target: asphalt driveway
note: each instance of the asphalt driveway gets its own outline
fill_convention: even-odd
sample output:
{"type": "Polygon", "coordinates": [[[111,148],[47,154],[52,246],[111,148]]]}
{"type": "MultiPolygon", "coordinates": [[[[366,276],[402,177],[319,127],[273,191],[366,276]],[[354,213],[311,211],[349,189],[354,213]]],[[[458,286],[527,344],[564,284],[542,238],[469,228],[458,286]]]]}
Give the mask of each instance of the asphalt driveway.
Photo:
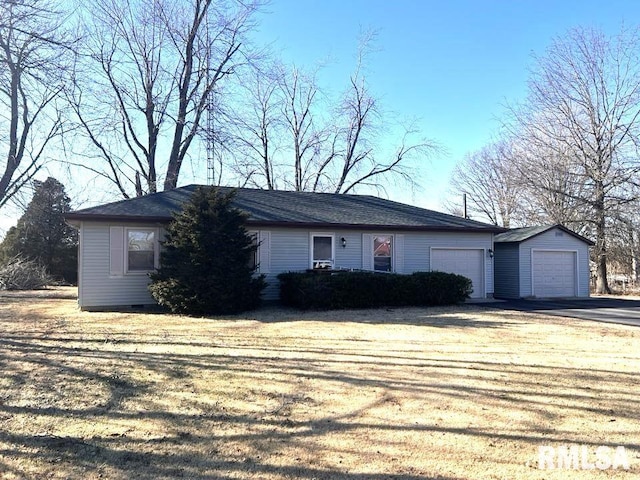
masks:
{"type": "Polygon", "coordinates": [[[582,299],[510,300],[486,304],[492,308],[530,312],[537,312],[554,315],[603,322],[640,326],[640,300],[636,300],[612,298],[590,298],[582,299]]]}

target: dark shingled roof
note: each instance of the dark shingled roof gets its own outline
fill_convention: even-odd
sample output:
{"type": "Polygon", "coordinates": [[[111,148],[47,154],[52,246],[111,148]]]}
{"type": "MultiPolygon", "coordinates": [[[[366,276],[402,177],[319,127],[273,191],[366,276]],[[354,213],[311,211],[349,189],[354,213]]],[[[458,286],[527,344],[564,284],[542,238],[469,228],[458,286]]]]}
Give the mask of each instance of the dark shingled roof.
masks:
{"type": "MultiPolygon", "coordinates": [[[[359,227],[417,230],[445,230],[503,232],[503,228],[455,216],[370,196],[358,195],[264,190],[226,187],[218,187],[223,194],[235,189],[236,193],[233,205],[249,215],[247,224],[269,226],[298,226],[319,227],[326,226],[359,227]]],[[[67,220],[74,221],[90,220],[105,221],[121,221],[162,222],[170,220],[172,213],[179,211],[183,203],[188,200],[198,185],[190,185],[184,187],[72,212],[66,215],[67,220]]]]}
{"type": "Polygon", "coordinates": [[[499,234],[494,237],[494,242],[498,243],[521,242],[529,239],[546,232],[554,228],[557,228],[581,240],[590,245],[595,245],[592,241],[570,230],[562,225],[558,224],[556,225],[547,225],[530,227],[516,228],[499,234]]]}

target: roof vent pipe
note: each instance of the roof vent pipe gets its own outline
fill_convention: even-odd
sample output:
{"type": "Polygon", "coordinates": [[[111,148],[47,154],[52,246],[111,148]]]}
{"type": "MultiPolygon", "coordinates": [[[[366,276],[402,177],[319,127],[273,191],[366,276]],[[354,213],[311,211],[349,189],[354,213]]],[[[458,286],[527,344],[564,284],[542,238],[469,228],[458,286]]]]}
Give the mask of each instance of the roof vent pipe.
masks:
{"type": "Polygon", "coordinates": [[[467,194],[465,193],[463,193],[463,218],[468,219],[467,204],[467,194]]]}

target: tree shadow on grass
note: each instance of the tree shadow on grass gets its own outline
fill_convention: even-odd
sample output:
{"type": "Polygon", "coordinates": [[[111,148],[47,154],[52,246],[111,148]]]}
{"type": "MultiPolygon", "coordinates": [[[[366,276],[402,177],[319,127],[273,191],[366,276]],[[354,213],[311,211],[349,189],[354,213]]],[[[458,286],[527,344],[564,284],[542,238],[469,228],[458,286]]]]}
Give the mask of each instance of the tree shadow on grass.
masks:
{"type": "MultiPolygon", "coordinates": [[[[249,433],[236,436],[190,434],[183,432],[152,440],[143,440],[120,435],[105,437],[95,436],[90,438],[50,435],[19,435],[0,432],[0,442],[11,445],[11,448],[0,449],[0,456],[29,461],[35,459],[50,465],[58,471],[62,469],[75,470],[85,474],[106,469],[110,473],[139,478],[156,478],[229,479],[250,476],[274,476],[281,478],[364,480],[400,479],[413,480],[434,478],[452,480],[463,477],[436,474],[418,470],[412,473],[411,465],[399,465],[395,468],[405,473],[356,473],[342,469],[306,463],[302,458],[291,459],[291,464],[281,465],[270,462],[259,448],[251,454],[228,455],[220,452],[222,446],[231,442],[254,444],[280,442],[296,444],[313,437],[329,437],[360,429],[372,431],[391,430],[403,435],[412,430],[425,435],[454,435],[460,437],[481,437],[493,441],[510,441],[526,444],[565,444],[575,442],[593,448],[603,445],[615,448],[619,443],[606,443],[544,433],[534,434],[501,434],[474,428],[454,428],[435,425],[393,426],[343,421],[348,419],[327,417],[309,422],[285,421],[276,420],[271,423],[276,428],[263,433],[249,433]]],[[[258,427],[264,427],[265,422],[249,417],[226,416],[223,421],[229,424],[242,424],[249,432],[258,427]]],[[[201,430],[220,431],[221,424],[217,419],[207,426],[208,419],[204,418],[201,430]]],[[[626,444],[625,448],[638,452],[640,448],[639,444],[626,444]]],[[[19,469],[7,466],[6,471],[20,473],[19,469]]]]}
{"type": "MultiPolygon", "coordinates": [[[[0,455],[9,455],[19,459],[28,459],[33,455],[25,452],[32,451],[43,462],[57,467],[71,464],[86,474],[97,471],[108,469],[126,477],[134,472],[135,478],[164,479],[186,478],[197,479],[217,479],[224,480],[250,477],[259,478],[266,476],[281,478],[363,480],[424,480],[428,478],[435,478],[443,480],[457,480],[461,477],[404,473],[354,473],[343,470],[305,464],[301,462],[296,465],[275,465],[262,462],[259,458],[246,457],[235,460],[224,458],[214,452],[206,456],[196,456],[180,453],[172,453],[170,448],[159,451],[150,451],[147,445],[120,439],[107,439],[97,438],[86,440],[72,437],[42,436],[31,437],[23,436],[8,436],[0,434],[0,439],[20,447],[13,450],[0,450],[0,455]]],[[[208,437],[195,437],[187,439],[169,438],[164,442],[183,448],[192,446],[198,451],[200,444],[214,444],[213,439],[208,437]]],[[[400,470],[411,470],[407,466],[400,470]]],[[[155,447],[162,447],[157,442],[155,447]]],[[[13,469],[16,474],[20,470],[13,469]]]]}
{"type": "Polygon", "coordinates": [[[229,479],[241,477],[364,480],[438,478],[452,480],[459,477],[392,462],[393,454],[385,450],[384,438],[399,444],[412,432],[422,439],[445,435],[455,436],[462,452],[468,439],[513,442],[526,446],[555,443],[577,443],[599,447],[602,441],[577,432],[567,433],[550,427],[567,417],[591,415],[603,422],[614,419],[640,420],[634,392],[622,387],[634,383],[636,373],[616,371],[612,368],[592,368],[583,379],[589,390],[574,386],[576,376],[585,374],[578,368],[541,364],[531,365],[505,357],[479,356],[471,359],[437,358],[425,343],[416,351],[399,344],[343,339],[336,345],[324,346],[321,338],[311,346],[298,342],[295,326],[274,345],[254,331],[215,330],[215,335],[194,338],[193,326],[163,339],[155,333],[140,332],[120,342],[95,341],[78,329],[75,334],[64,325],[49,336],[51,319],[42,316],[42,332],[7,331],[0,339],[0,376],[7,384],[0,394],[0,466],[27,477],[21,466],[38,467],[43,476],[80,478],[84,477],[229,479]],[[424,418],[412,421],[392,414],[405,398],[423,402],[425,411],[468,403],[486,408],[498,415],[503,411],[512,411],[535,419],[526,430],[495,431],[490,424],[457,426],[424,418]],[[369,437],[371,444],[388,463],[372,473],[360,473],[368,467],[364,460],[348,469],[322,460],[322,455],[335,458],[363,448],[356,439],[369,437]],[[321,389],[354,396],[353,406],[339,412],[313,399],[321,389]],[[286,397],[274,408],[274,385],[281,383],[303,403],[310,399],[306,416],[287,406],[286,397]],[[192,387],[195,376],[219,381],[220,392],[208,392],[221,403],[204,403],[204,394],[192,387]],[[268,401],[269,408],[241,410],[236,403],[249,402],[251,398],[268,401]],[[358,392],[370,392],[374,402],[357,401],[358,392]],[[221,390],[238,378],[241,384],[225,393],[221,390]],[[602,397],[608,399],[592,405],[589,401],[602,397]]]}
{"type": "Polygon", "coordinates": [[[507,328],[518,323],[504,320],[495,320],[481,317],[487,310],[480,310],[476,306],[463,304],[454,306],[436,307],[386,307],[366,309],[315,311],[311,310],[303,311],[285,307],[269,306],[234,317],[209,317],[213,320],[225,318],[251,319],[265,324],[304,321],[311,321],[331,323],[339,323],[344,322],[377,325],[392,325],[429,326],[441,328],[507,328]]]}
{"type": "Polygon", "coordinates": [[[47,288],[39,290],[0,290],[0,298],[4,302],[27,300],[77,300],[77,288],[60,289],[45,289],[47,288]]]}
{"type": "MultiPolygon", "coordinates": [[[[492,328],[507,328],[518,323],[514,322],[491,320],[483,320],[476,318],[466,318],[453,315],[423,315],[410,318],[398,318],[396,323],[405,325],[426,326],[441,328],[476,328],[481,329],[492,328]]],[[[365,322],[376,324],[394,324],[393,318],[391,322],[386,319],[376,322],[365,322]]]]}

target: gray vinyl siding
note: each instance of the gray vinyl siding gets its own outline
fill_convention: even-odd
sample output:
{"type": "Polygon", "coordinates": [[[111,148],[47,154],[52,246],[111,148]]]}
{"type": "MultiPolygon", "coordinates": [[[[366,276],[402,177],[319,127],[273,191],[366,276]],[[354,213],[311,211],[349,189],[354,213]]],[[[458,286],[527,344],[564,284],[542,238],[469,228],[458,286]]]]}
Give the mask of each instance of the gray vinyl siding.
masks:
{"type": "MultiPolygon", "coordinates": [[[[156,303],[147,290],[149,279],[147,275],[141,274],[126,274],[118,276],[110,276],[110,268],[109,231],[111,224],[105,223],[82,222],[81,229],[81,236],[82,240],[80,248],[81,261],[79,273],[80,277],[79,304],[81,308],[88,309],[99,307],[143,305],[151,305],[156,303]]],[[[126,227],[141,227],[146,228],[159,226],[146,224],[131,224],[126,227]]]]}
{"type": "Polygon", "coordinates": [[[363,239],[361,231],[336,231],[336,268],[349,269],[362,269],[362,243],[363,239]],[[342,236],[346,241],[346,247],[342,248],[341,241],[342,236]]]}
{"type": "Polygon", "coordinates": [[[303,270],[309,268],[309,232],[305,230],[283,229],[270,229],[271,234],[270,251],[270,260],[271,266],[270,271],[266,276],[267,286],[263,293],[264,300],[277,300],[279,297],[279,284],[277,279],[277,275],[282,272],[303,270]]]}
{"type": "Polygon", "coordinates": [[[411,273],[419,271],[428,271],[430,264],[429,259],[430,251],[430,247],[433,242],[431,238],[434,234],[422,233],[408,233],[405,237],[405,248],[404,267],[405,273],[411,273]]]}
{"type": "MultiPolygon", "coordinates": [[[[310,245],[311,233],[333,234],[335,243],[335,268],[348,269],[363,269],[363,234],[370,235],[384,233],[395,235],[398,241],[402,234],[404,257],[398,263],[404,273],[429,270],[430,260],[430,249],[434,247],[467,248],[478,248],[486,251],[492,247],[492,233],[390,232],[330,229],[260,228],[262,232],[269,232],[269,270],[266,274],[267,287],[262,298],[275,301],[279,296],[278,274],[287,271],[303,271],[310,267],[310,245]],[[346,246],[342,247],[342,236],[346,241],[346,246]]],[[[147,291],[149,280],[147,275],[132,275],[110,276],[110,260],[109,231],[111,223],[83,222],[81,229],[81,256],[79,302],[81,307],[87,309],[92,308],[154,304],[154,300],[147,291]]],[[[485,253],[485,285],[487,294],[493,294],[493,267],[491,259],[485,253]]],[[[126,227],[159,227],[155,224],[135,224],[126,227]]]]}
{"type": "Polygon", "coordinates": [[[520,297],[528,297],[532,295],[532,250],[550,250],[577,251],[578,283],[578,296],[583,297],[589,297],[589,256],[588,245],[584,242],[571,235],[556,228],[551,230],[520,243],[520,256],[519,260],[520,268],[520,297]],[[556,233],[563,234],[557,237],[556,233]]]}
{"type": "Polygon", "coordinates": [[[490,297],[494,291],[494,285],[493,262],[486,252],[493,247],[493,235],[489,233],[445,232],[410,232],[405,235],[405,250],[404,273],[410,273],[418,271],[429,271],[431,248],[458,248],[481,249],[485,251],[484,263],[485,269],[485,294],[490,297]]]}
{"type": "Polygon", "coordinates": [[[496,243],[494,248],[495,288],[494,296],[498,298],[520,298],[520,280],[519,243],[496,243]]]}
{"type": "Polygon", "coordinates": [[[270,272],[265,276],[268,285],[263,294],[264,300],[277,300],[279,296],[279,283],[277,277],[279,273],[290,271],[302,271],[310,268],[311,264],[311,242],[311,233],[328,234],[334,235],[335,249],[335,268],[350,269],[362,269],[362,232],[358,231],[332,230],[322,229],[312,230],[291,228],[289,229],[270,229],[271,235],[271,250],[270,254],[271,266],[270,272]],[[341,240],[343,236],[346,241],[346,247],[342,247],[341,240]]]}

